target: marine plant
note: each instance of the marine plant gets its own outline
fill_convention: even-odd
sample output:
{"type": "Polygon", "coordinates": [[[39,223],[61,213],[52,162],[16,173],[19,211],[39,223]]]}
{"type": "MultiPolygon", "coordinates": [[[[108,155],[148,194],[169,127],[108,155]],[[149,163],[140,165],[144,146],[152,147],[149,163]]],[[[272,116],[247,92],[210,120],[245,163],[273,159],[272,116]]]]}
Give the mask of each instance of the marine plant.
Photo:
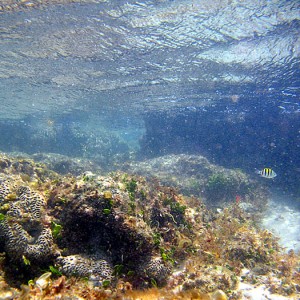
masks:
{"type": "Polygon", "coordinates": [[[184,216],[185,211],[187,207],[187,206],[182,204],[174,199],[173,197],[169,197],[165,195],[161,195],[164,207],[165,206],[169,206],[170,210],[170,213],[174,219],[175,223],[180,224],[181,224],[185,223],[184,216]]]}
{"type": "Polygon", "coordinates": [[[147,198],[147,194],[146,190],[142,189],[140,191],[140,196],[141,200],[146,200],[147,198]]]}
{"type": "MultiPolygon", "coordinates": [[[[58,183],[44,182],[39,188],[41,192],[27,187],[23,181],[12,184],[8,177],[0,182],[0,203],[5,203],[5,196],[16,188],[17,199],[10,201],[11,207],[0,215],[0,242],[8,258],[20,269],[20,273],[26,269],[22,256],[30,260],[33,277],[40,275],[40,265],[44,266],[59,278],[53,280],[47,276],[47,288],[41,291],[34,282],[16,293],[15,299],[25,299],[33,295],[46,296],[52,299],[59,294],[64,298],[73,297],[91,299],[135,299],[130,297],[157,299],[217,299],[225,294],[235,300],[236,290],[240,274],[245,282],[266,283],[269,275],[268,287],[283,294],[296,294],[300,283],[299,268],[299,257],[292,252],[284,256],[280,254],[280,248],[277,241],[270,232],[255,227],[252,217],[245,213],[238,204],[232,204],[221,210],[210,210],[197,198],[183,196],[174,188],[161,185],[157,180],[148,181],[140,177],[116,172],[108,176],[98,176],[94,181],[83,181],[82,177],[60,176],[58,183]],[[43,189],[48,190],[47,201],[43,201],[43,189]],[[64,203],[58,199],[68,194],[68,201],[64,203]],[[26,208],[25,201],[32,204],[27,212],[23,213],[26,208]],[[105,198],[104,191],[109,191],[111,196],[105,198]],[[129,193],[134,193],[134,201],[129,198],[129,193]],[[245,268],[249,269],[249,274],[242,273],[245,268]],[[18,211],[21,211],[21,217],[15,218],[18,211]],[[48,230],[52,220],[52,232],[48,230]],[[132,202],[135,206],[134,212],[131,207],[132,202]],[[17,239],[20,233],[23,239],[17,239]],[[61,236],[58,241],[56,236],[61,236]]],[[[28,277],[24,276],[23,283],[27,282],[28,277]]],[[[7,264],[6,268],[13,268],[7,264]]]]}
{"type": "Polygon", "coordinates": [[[111,212],[111,210],[107,208],[103,209],[103,214],[105,215],[109,215],[111,212]]]}
{"type": "Polygon", "coordinates": [[[156,280],[153,278],[150,279],[151,285],[151,286],[157,288],[158,286],[156,280]]]}
{"type": "Polygon", "coordinates": [[[105,288],[109,287],[110,283],[111,284],[110,280],[104,280],[102,283],[103,288],[105,288]]]}
{"type": "Polygon", "coordinates": [[[208,201],[217,202],[221,200],[227,200],[234,199],[235,195],[236,195],[237,191],[238,184],[234,177],[227,175],[223,173],[216,173],[209,176],[205,188],[205,194],[208,200],[208,201]]]}
{"type": "Polygon", "coordinates": [[[137,186],[137,181],[133,178],[132,177],[129,181],[125,182],[127,192],[128,192],[130,200],[133,201],[134,201],[135,197],[135,194],[137,186]]]}
{"type": "Polygon", "coordinates": [[[120,276],[122,273],[124,269],[124,265],[120,264],[118,264],[114,266],[114,275],[120,276]]]}
{"type": "Polygon", "coordinates": [[[58,270],[58,268],[52,265],[50,265],[49,268],[50,272],[55,275],[57,276],[61,276],[62,274],[62,272],[58,270]]]}
{"type": "Polygon", "coordinates": [[[31,263],[29,259],[25,257],[27,256],[23,255],[22,256],[22,257],[24,265],[28,266],[32,264],[31,263]]]}
{"type": "Polygon", "coordinates": [[[158,232],[154,232],[152,236],[153,237],[154,245],[157,247],[159,247],[161,242],[162,237],[160,233],[158,232]]]}
{"type": "Polygon", "coordinates": [[[175,262],[174,258],[174,254],[175,248],[173,248],[169,250],[163,249],[165,248],[160,247],[160,251],[162,259],[165,262],[170,262],[173,266],[175,262]]]}
{"type": "Polygon", "coordinates": [[[4,221],[6,217],[5,214],[1,213],[0,214],[0,222],[4,221]]]}
{"type": "Polygon", "coordinates": [[[53,221],[52,221],[51,225],[51,229],[53,237],[56,239],[61,238],[62,230],[63,229],[62,225],[58,224],[53,221]]]}

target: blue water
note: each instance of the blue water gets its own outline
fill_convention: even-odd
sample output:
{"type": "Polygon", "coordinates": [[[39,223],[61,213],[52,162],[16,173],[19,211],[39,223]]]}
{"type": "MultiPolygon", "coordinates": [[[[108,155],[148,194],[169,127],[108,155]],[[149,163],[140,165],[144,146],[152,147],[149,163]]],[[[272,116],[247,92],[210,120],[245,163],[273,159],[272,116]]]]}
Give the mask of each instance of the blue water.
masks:
{"type": "Polygon", "coordinates": [[[240,168],[248,172],[267,166],[274,168],[279,175],[275,184],[298,195],[300,178],[300,81],[300,8],[299,1],[179,1],[115,1],[51,4],[30,8],[21,7],[10,11],[4,9],[0,14],[0,150],[5,152],[44,153],[58,153],[70,156],[94,159],[108,167],[132,159],[143,159],[173,153],[190,153],[204,155],[214,162],[227,167],[240,168]]]}

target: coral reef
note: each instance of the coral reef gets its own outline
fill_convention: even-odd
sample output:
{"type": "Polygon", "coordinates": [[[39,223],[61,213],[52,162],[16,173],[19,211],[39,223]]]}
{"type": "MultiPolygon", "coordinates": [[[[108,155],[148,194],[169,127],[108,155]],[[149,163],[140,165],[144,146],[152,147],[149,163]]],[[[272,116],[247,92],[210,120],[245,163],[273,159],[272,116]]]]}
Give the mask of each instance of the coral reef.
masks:
{"type": "MultiPolygon", "coordinates": [[[[156,233],[157,227],[164,225],[169,227],[169,233],[175,236],[175,232],[179,230],[175,220],[179,216],[172,215],[172,209],[167,206],[160,209],[161,213],[158,220],[154,212],[163,202],[157,205],[158,197],[172,197],[170,190],[166,189],[165,194],[153,195],[151,199],[147,197],[146,182],[141,178],[135,178],[117,172],[110,177],[97,176],[91,173],[85,173],[82,177],[50,187],[48,204],[54,221],[62,225],[63,229],[62,237],[58,242],[60,248],[70,249],[74,252],[94,255],[100,248],[105,255],[110,257],[114,265],[122,266],[124,272],[134,272],[143,279],[142,282],[154,282],[158,285],[162,285],[171,270],[171,264],[168,260],[167,254],[162,255],[157,240],[156,233]],[[152,205],[145,205],[146,201],[151,201],[152,205]],[[65,201],[60,200],[67,195],[65,201]],[[154,208],[153,204],[159,206],[154,208]]],[[[163,251],[167,251],[170,246],[166,247],[163,251]]],[[[63,251],[69,255],[69,250],[63,251]]]]}
{"type": "Polygon", "coordinates": [[[106,281],[111,281],[113,277],[113,269],[112,265],[108,263],[107,259],[100,259],[96,256],[92,257],[86,257],[82,255],[68,255],[70,256],[63,257],[61,256],[57,258],[57,263],[60,267],[60,271],[64,274],[68,276],[73,276],[84,277],[88,278],[96,283],[95,285],[106,281]]]}
{"type": "Polygon", "coordinates": [[[2,155],[0,159],[1,170],[0,191],[0,250],[3,254],[0,264],[0,271],[3,278],[3,291],[15,299],[31,299],[35,297],[54,299],[58,296],[91,299],[172,299],[242,299],[241,284],[262,285],[274,292],[289,297],[300,294],[299,256],[293,252],[284,255],[275,237],[269,231],[260,229],[253,215],[243,209],[242,203],[234,201],[217,210],[208,209],[199,198],[183,196],[174,188],[163,185],[157,180],[115,171],[105,176],[90,172],[86,172],[78,176],[61,176],[28,159],[12,158],[2,155]],[[18,289],[7,283],[12,282],[18,289]]]}
{"type": "Polygon", "coordinates": [[[128,172],[148,177],[155,177],[163,183],[172,186],[176,186],[180,191],[186,195],[194,195],[203,199],[207,205],[220,205],[224,202],[232,202],[238,196],[242,197],[244,201],[255,201],[257,206],[263,206],[268,195],[267,189],[245,173],[238,169],[229,169],[210,163],[207,158],[200,155],[193,155],[181,154],[177,155],[173,154],[159,157],[138,162],[133,162],[123,167],[128,172]]]}
{"type": "Polygon", "coordinates": [[[98,165],[87,159],[80,158],[73,158],[68,156],[55,153],[38,153],[31,156],[37,162],[43,163],[48,168],[62,175],[65,175],[69,173],[76,176],[81,174],[86,171],[90,171],[99,173],[103,171],[98,165]]]}
{"type": "Polygon", "coordinates": [[[143,274],[151,280],[155,286],[157,282],[161,284],[162,283],[166,283],[167,277],[171,274],[172,266],[170,262],[164,261],[162,257],[153,257],[146,259],[139,267],[138,274],[143,274]]]}
{"type": "Polygon", "coordinates": [[[0,223],[0,236],[5,242],[5,251],[10,258],[20,261],[26,261],[28,264],[32,261],[39,262],[44,261],[55,255],[55,251],[51,231],[48,227],[43,224],[43,220],[46,202],[43,196],[39,193],[32,191],[29,187],[18,184],[17,178],[13,177],[4,178],[1,179],[0,184],[1,195],[0,202],[2,205],[0,208],[2,219],[0,223]]]}

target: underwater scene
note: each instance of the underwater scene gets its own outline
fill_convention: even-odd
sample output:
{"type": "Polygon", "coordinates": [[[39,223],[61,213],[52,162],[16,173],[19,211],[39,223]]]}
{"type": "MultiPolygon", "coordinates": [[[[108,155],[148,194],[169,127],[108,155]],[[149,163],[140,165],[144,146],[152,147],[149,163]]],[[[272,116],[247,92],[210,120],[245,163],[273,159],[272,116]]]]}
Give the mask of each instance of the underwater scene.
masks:
{"type": "Polygon", "coordinates": [[[125,300],[270,300],[300,299],[300,2],[296,0],[76,0],[0,0],[0,300],[82,300],[112,299],[125,300]]]}

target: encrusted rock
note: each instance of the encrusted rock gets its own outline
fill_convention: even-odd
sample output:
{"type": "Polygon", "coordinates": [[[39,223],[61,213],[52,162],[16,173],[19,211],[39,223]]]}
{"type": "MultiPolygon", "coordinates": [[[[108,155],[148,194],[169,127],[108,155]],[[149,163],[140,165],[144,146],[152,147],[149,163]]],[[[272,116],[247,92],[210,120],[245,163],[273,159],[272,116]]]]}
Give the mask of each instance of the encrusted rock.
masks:
{"type": "Polygon", "coordinates": [[[10,190],[8,185],[5,181],[0,179],[0,199],[1,203],[5,200],[6,196],[10,193],[10,190]]]}
{"type": "Polygon", "coordinates": [[[12,258],[19,261],[25,258],[30,260],[34,260],[38,262],[45,261],[54,254],[54,247],[52,234],[50,228],[48,228],[43,224],[42,219],[46,203],[42,195],[32,190],[28,187],[23,185],[17,186],[12,185],[10,178],[6,180],[3,179],[0,183],[0,198],[2,206],[1,209],[4,213],[2,213],[2,219],[0,223],[0,236],[3,240],[5,249],[8,255],[12,258]],[[4,205],[7,205],[8,211],[3,210],[4,205]],[[13,192],[14,197],[8,197],[8,195],[12,195],[13,192]]]}
{"type": "Polygon", "coordinates": [[[77,254],[78,255],[71,255],[64,257],[61,256],[57,258],[57,264],[61,272],[66,275],[69,276],[88,277],[90,280],[97,281],[100,283],[106,280],[112,281],[113,277],[113,268],[111,264],[107,260],[103,259],[98,259],[94,257],[89,257],[85,255],[81,255],[77,254]]]}
{"type": "Polygon", "coordinates": [[[154,281],[159,285],[163,285],[166,281],[171,272],[172,268],[171,264],[170,263],[165,261],[160,257],[156,256],[158,257],[152,257],[148,259],[140,266],[139,271],[140,274],[147,277],[152,280],[156,280],[154,281]]]}

